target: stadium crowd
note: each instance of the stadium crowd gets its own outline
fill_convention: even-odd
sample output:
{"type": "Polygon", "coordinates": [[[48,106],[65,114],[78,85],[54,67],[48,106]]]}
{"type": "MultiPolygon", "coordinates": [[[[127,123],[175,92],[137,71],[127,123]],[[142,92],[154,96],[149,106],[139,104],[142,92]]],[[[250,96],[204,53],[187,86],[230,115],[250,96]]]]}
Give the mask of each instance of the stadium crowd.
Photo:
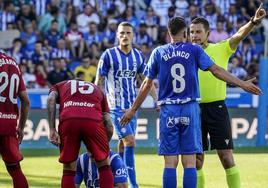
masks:
{"type": "MultiPolygon", "coordinates": [[[[14,39],[11,48],[5,49],[11,56],[15,57],[23,73],[23,78],[27,88],[47,88],[54,84],[64,80],[71,79],[76,75],[87,81],[93,82],[96,75],[96,68],[101,53],[106,49],[112,47],[118,43],[116,36],[117,25],[123,21],[128,21],[134,26],[135,30],[134,47],[139,48],[143,53],[147,61],[152,49],[157,46],[169,42],[166,25],[169,18],[176,16],[183,16],[189,24],[194,17],[198,16],[202,16],[209,20],[212,31],[210,32],[209,41],[215,43],[220,41],[226,39],[234,33],[253,16],[261,1],[257,0],[160,0],[63,0],[15,0],[11,1],[4,0],[0,0],[0,32],[11,30],[19,30],[19,36],[14,39]]],[[[264,39],[263,28],[260,24],[239,46],[236,52],[229,61],[229,71],[234,75],[241,79],[247,79],[255,76],[258,77],[258,62],[263,53],[264,47],[264,39]]],[[[267,2],[263,7],[267,7],[267,2]]]]}

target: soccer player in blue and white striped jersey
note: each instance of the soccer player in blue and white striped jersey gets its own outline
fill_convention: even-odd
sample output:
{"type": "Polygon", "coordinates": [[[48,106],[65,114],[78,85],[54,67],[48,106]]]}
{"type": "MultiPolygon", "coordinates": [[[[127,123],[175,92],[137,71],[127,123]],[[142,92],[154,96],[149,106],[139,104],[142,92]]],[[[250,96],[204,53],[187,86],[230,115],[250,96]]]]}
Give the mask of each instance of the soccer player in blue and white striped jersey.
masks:
{"type": "MultiPolygon", "coordinates": [[[[98,168],[93,158],[92,159],[89,153],[85,153],[81,155],[80,155],[77,161],[76,173],[75,180],[76,188],[79,188],[83,180],[87,188],[98,188],[99,186],[99,177],[98,168]]],[[[128,173],[127,175],[127,170],[123,161],[121,157],[116,153],[112,151],[110,151],[109,160],[110,160],[110,164],[112,171],[114,179],[114,187],[119,188],[127,188],[128,186],[127,181],[128,173]]]]}
{"type": "MultiPolygon", "coordinates": [[[[136,181],[136,177],[134,161],[134,155],[135,137],[137,122],[137,117],[133,118],[125,127],[121,127],[119,122],[123,114],[123,110],[128,109],[131,107],[136,97],[136,80],[138,75],[147,75],[146,66],[141,51],[132,47],[133,37],[133,26],[127,22],[123,22],[119,24],[117,31],[117,37],[119,42],[119,46],[107,49],[102,55],[99,62],[96,80],[95,84],[104,89],[104,83],[105,85],[105,92],[107,96],[111,116],[118,136],[120,140],[123,140],[124,148],[124,154],[121,154],[127,167],[129,176],[129,180],[131,187],[135,188],[139,186],[136,181]]],[[[154,92],[152,92],[153,99],[156,99],[154,92]]]]}

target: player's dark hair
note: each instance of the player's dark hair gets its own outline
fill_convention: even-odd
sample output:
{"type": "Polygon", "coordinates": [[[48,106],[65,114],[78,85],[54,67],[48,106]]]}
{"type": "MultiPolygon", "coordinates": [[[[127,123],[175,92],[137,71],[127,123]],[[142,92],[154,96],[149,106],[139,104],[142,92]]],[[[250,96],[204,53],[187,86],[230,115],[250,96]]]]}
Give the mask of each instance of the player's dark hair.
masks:
{"type": "Polygon", "coordinates": [[[192,24],[202,24],[204,26],[205,30],[205,31],[209,31],[210,28],[209,23],[205,18],[201,17],[196,17],[198,18],[193,19],[191,23],[192,24]]]}
{"type": "Polygon", "coordinates": [[[126,22],[121,22],[118,26],[118,27],[121,26],[127,26],[132,28],[133,29],[134,29],[132,25],[130,24],[132,23],[126,22]]]}
{"type": "Polygon", "coordinates": [[[174,17],[170,19],[168,23],[168,29],[171,34],[172,36],[173,34],[173,36],[178,34],[181,31],[187,27],[186,23],[184,19],[185,18],[179,17],[174,17]]]}

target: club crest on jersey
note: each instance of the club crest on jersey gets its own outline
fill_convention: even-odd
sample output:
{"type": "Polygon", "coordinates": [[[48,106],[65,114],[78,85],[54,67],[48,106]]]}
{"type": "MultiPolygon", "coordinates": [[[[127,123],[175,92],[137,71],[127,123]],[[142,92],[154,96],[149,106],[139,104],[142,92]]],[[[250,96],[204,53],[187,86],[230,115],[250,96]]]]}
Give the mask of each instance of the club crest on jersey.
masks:
{"type": "Polygon", "coordinates": [[[126,128],[122,128],[121,131],[122,133],[126,133],[126,128]]]}
{"type": "Polygon", "coordinates": [[[136,71],[132,70],[134,71],[130,70],[118,70],[116,73],[116,77],[124,77],[122,78],[135,77],[136,75],[136,71]]]}

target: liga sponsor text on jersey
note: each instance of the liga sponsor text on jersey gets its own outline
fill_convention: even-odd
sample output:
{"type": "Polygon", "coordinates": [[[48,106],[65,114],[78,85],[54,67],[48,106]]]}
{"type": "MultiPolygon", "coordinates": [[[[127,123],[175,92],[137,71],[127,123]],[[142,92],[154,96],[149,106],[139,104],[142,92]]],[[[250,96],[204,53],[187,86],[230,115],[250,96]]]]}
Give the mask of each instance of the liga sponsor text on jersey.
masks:
{"type": "Polygon", "coordinates": [[[141,73],[147,75],[146,67],[142,53],[142,52],[134,48],[127,54],[123,53],[117,46],[112,48],[108,49],[102,54],[97,73],[98,74],[107,78],[105,82],[105,88],[110,109],[115,110],[127,109],[131,107],[136,97],[136,78],[137,74],[141,73]]]}
{"type": "Polygon", "coordinates": [[[210,59],[205,53],[200,46],[189,43],[177,42],[179,43],[170,43],[156,48],[153,51],[148,62],[148,78],[153,79],[158,78],[160,87],[159,92],[158,100],[159,105],[166,104],[181,104],[186,103],[190,101],[196,101],[200,100],[197,72],[199,67],[202,71],[207,69],[214,64],[210,59]]]}
{"type": "Polygon", "coordinates": [[[15,60],[12,58],[8,56],[3,53],[0,53],[0,135],[16,135],[16,131],[17,121],[19,114],[17,103],[17,98],[20,92],[24,91],[26,90],[22,77],[20,70],[15,60]]]}
{"type": "MultiPolygon", "coordinates": [[[[226,82],[225,82],[214,77],[212,73],[208,71],[206,72],[202,71],[198,71],[199,82],[201,101],[201,103],[215,102],[216,101],[225,100],[226,96],[226,82]],[[211,88],[213,88],[213,92],[211,92],[211,88]]],[[[229,44],[229,40],[226,40],[215,44],[209,43],[208,47],[204,49],[204,50],[209,57],[219,66],[227,70],[230,56],[236,51],[231,49],[229,44]]]]}
{"type": "Polygon", "coordinates": [[[102,121],[102,112],[109,112],[109,109],[106,97],[99,88],[95,85],[91,83],[83,81],[74,80],[64,81],[59,83],[52,86],[49,92],[56,91],[59,95],[57,103],[60,103],[59,116],[61,122],[67,119],[74,118],[81,118],[90,119],[98,122],[102,121]]]}
{"type": "MultiPolygon", "coordinates": [[[[85,154],[80,155],[77,161],[77,165],[75,181],[76,184],[80,184],[84,180],[85,183],[87,188],[95,188],[99,187],[99,175],[96,163],[92,162],[92,161],[88,153],[83,153],[85,154]]],[[[116,153],[112,151],[110,151],[110,155],[109,156],[110,160],[110,164],[112,171],[114,179],[114,184],[123,183],[127,183],[127,176],[128,178],[127,170],[121,157],[116,153]]]]}

